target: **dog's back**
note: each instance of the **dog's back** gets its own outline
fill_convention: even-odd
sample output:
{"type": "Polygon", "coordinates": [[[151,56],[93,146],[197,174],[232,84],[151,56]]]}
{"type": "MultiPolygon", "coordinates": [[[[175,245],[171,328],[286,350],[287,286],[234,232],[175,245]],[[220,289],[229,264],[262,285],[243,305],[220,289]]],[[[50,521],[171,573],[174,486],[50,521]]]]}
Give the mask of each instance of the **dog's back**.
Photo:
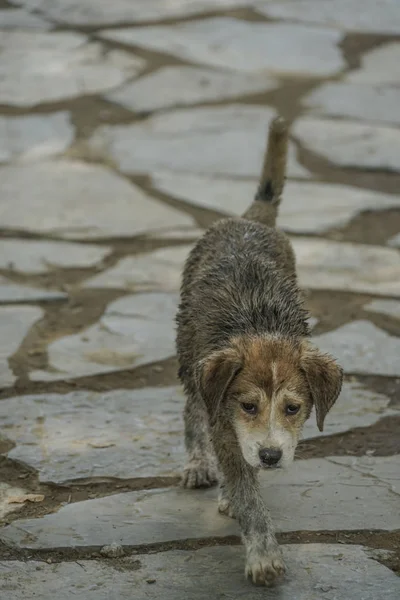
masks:
{"type": "Polygon", "coordinates": [[[297,285],[294,255],[289,241],[283,232],[274,228],[285,179],[288,133],[284,123],[280,118],[271,122],[267,148],[258,190],[253,203],[241,218],[223,219],[210,228],[195,246],[188,259],[184,270],[181,291],[181,302],[177,318],[178,329],[177,346],[182,375],[189,373],[194,362],[201,359],[210,352],[222,347],[233,336],[240,334],[280,333],[285,335],[303,337],[308,335],[307,317],[297,285]]]}

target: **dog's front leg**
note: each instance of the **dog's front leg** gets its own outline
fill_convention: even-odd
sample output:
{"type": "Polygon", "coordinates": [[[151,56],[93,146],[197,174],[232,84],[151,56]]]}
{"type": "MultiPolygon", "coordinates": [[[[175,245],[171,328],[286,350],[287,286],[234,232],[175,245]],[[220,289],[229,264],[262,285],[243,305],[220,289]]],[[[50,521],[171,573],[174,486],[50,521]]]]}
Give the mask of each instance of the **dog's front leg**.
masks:
{"type": "Polygon", "coordinates": [[[217,453],[224,476],[224,497],[230,501],[230,509],[237,519],[241,528],[243,540],[246,551],[246,563],[245,572],[247,577],[252,579],[255,584],[273,585],[285,572],[285,567],[280,549],[276,540],[273,526],[269,512],[260,493],[256,470],[251,467],[240,457],[232,461],[233,457],[217,451],[217,453]]]}
{"type": "Polygon", "coordinates": [[[280,549],[276,540],[273,525],[267,508],[256,486],[252,488],[250,483],[240,482],[232,496],[232,504],[234,512],[238,517],[246,550],[246,563],[245,572],[247,577],[252,579],[253,583],[260,584],[273,585],[285,572],[285,567],[280,549]]]}

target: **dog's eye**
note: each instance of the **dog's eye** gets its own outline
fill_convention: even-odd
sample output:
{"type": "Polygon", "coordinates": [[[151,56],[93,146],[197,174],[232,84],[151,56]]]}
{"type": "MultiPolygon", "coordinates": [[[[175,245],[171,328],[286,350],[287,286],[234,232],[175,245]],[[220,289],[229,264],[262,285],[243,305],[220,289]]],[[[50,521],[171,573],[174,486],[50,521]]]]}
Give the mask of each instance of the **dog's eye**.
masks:
{"type": "Polygon", "coordinates": [[[300,406],[296,405],[287,405],[286,408],[286,414],[289,415],[293,415],[297,414],[300,408],[300,406]]]}
{"type": "Polygon", "coordinates": [[[249,403],[241,403],[241,406],[244,411],[249,414],[254,415],[257,413],[257,407],[255,404],[249,403]]]}

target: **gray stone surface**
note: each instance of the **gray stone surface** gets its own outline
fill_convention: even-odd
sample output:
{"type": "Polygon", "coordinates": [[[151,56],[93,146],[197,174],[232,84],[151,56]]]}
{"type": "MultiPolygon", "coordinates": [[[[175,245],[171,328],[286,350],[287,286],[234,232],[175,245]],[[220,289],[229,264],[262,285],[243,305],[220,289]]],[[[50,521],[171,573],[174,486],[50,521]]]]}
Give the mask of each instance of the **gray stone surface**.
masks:
{"type": "Polygon", "coordinates": [[[319,321],[319,319],[314,317],[309,317],[308,322],[310,330],[313,330],[318,323],[319,321]]]}
{"type": "Polygon", "coordinates": [[[112,477],[127,478],[180,475],[184,460],[182,415],[184,403],[183,391],[176,387],[163,388],[147,388],[140,390],[116,390],[105,393],[82,391],[65,394],[44,394],[14,397],[1,403],[0,427],[16,445],[8,454],[9,458],[23,462],[38,471],[40,481],[60,483],[81,478],[100,477],[112,477]]]}
{"type": "Polygon", "coordinates": [[[0,10],[0,29],[25,29],[46,30],[52,27],[52,24],[37,15],[28,12],[22,9],[7,9],[3,10],[0,10]]]}
{"type": "Polygon", "coordinates": [[[179,291],[184,263],[192,246],[183,246],[165,248],[146,254],[127,257],[119,261],[116,266],[86,280],[84,286],[99,288],[117,288],[133,291],[179,291]]]}
{"type": "Polygon", "coordinates": [[[99,263],[106,255],[110,253],[111,249],[105,246],[64,242],[56,242],[41,240],[40,241],[15,239],[0,239],[0,268],[29,273],[42,273],[57,268],[79,268],[92,267],[99,263]]]}
{"type": "Polygon", "coordinates": [[[348,31],[361,32],[370,32],[388,34],[398,34],[400,30],[400,13],[397,0],[347,0],[306,0],[276,1],[255,0],[259,11],[269,17],[304,23],[312,23],[329,27],[337,27],[348,31]]]}
{"type": "Polygon", "coordinates": [[[5,277],[0,275],[0,306],[3,304],[22,303],[27,302],[42,302],[67,299],[67,294],[62,292],[46,290],[41,288],[28,286],[15,283],[5,277]]]}
{"type": "Polygon", "coordinates": [[[347,117],[357,120],[374,122],[400,124],[400,88],[390,87],[383,88],[382,85],[371,87],[360,84],[335,82],[331,82],[321,85],[304,98],[302,104],[308,109],[310,113],[336,117],[347,117]]]}
{"type": "Polygon", "coordinates": [[[352,470],[368,477],[375,477],[378,485],[382,481],[395,494],[400,495],[400,479],[399,474],[400,456],[388,457],[382,457],[378,462],[373,456],[367,455],[368,456],[354,457],[349,456],[333,457],[332,461],[339,465],[343,465],[352,470]]]}
{"type": "Polygon", "coordinates": [[[11,161],[18,161],[36,160],[57,155],[65,151],[73,141],[74,131],[70,121],[70,115],[66,112],[57,112],[48,115],[40,114],[14,117],[0,116],[0,164],[11,161]]]}
{"type": "Polygon", "coordinates": [[[388,242],[388,245],[394,247],[400,248],[400,233],[391,238],[388,242]]]}
{"type": "Polygon", "coordinates": [[[96,561],[67,562],[50,565],[40,561],[22,562],[14,561],[2,562],[0,566],[0,590],[8,600],[26,600],[27,594],[45,600],[68,600],[72,597],[87,600],[132,599],[132,589],[136,600],[174,600],[178,597],[192,600],[229,599],[269,600],[276,599],[278,592],[280,600],[349,600],[376,600],[381,597],[387,600],[397,600],[400,590],[400,581],[392,571],[369,556],[369,552],[359,546],[308,544],[308,545],[283,545],[283,554],[289,570],[284,582],[277,591],[250,585],[243,576],[243,549],[237,546],[229,547],[208,547],[193,551],[174,550],[162,553],[138,555],[124,559],[122,569],[116,570],[113,565],[96,561]]]}
{"type": "Polygon", "coordinates": [[[0,221],[3,228],[18,229],[72,239],[87,239],[130,236],[158,231],[162,232],[178,226],[187,227],[193,226],[194,222],[192,218],[150,197],[139,188],[106,168],[98,165],[62,160],[55,162],[42,162],[38,164],[5,167],[0,170],[0,176],[2,184],[2,200],[0,204],[0,221]],[[30,210],[33,204],[36,210],[30,210]]]}
{"type": "Polygon", "coordinates": [[[74,25],[104,25],[147,22],[182,17],[242,6],[244,0],[189,0],[175,0],[171,1],[159,0],[114,0],[112,4],[107,0],[85,0],[84,4],[75,0],[10,0],[11,4],[22,5],[29,9],[35,9],[59,22],[74,25]]]}
{"type": "Polygon", "coordinates": [[[343,166],[370,169],[378,169],[400,171],[399,163],[395,157],[400,148],[400,130],[388,127],[348,121],[331,120],[313,117],[303,117],[296,122],[293,132],[295,137],[307,148],[335,163],[343,166]]]}
{"type": "MultiPolygon", "coordinates": [[[[352,70],[345,76],[345,80],[354,83],[397,86],[400,79],[400,42],[392,42],[372,49],[361,57],[361,65],[359,69],[352,70]]],[[[397,26],[397,33],[399,32],[400,26],[397,26]]],[[[400,15],[398,19],[400,22],[400,15]]]]}
{"type": "Polygon", "coordinates": [[[97,325],[92,326],[80,333],[62,338],[54,342],[48,347],[49,371],[35,371],[30,375],[33,380],[49,380],[66,379],[130,368],[162,360],[175,355],[175,336],[174,321],[178,300],[177,295],[165,293],[151,293],[126,296],[110,304],[97,325]]]}
{"type": "Polygon", "coordinates": [[[400,301],[394,300],[375,300],[369,303],[362,308],[365,310],[370,311],[376,313],[383,314],[400,320],[400,301]]]}
{"type": "Polygon", "coordinates": [[[251,74],[228,71],[220,71],[182,66],[169,66],[152,73],[128,84],[106,95],[107,100],[137,112],[155,110],[234,98],[268,91],[277,87],[277,80],[262,74],[251,74]]]}
{"type": "Polygon", "coordinates": [[[334,75],[341,71],[345,65],[338,45],[342,38],[342,32],[327,28],[277,23],[255,23],[225,17],[192,21],[173,25],[149,27],[145,29],[137,28],[113,29],[105,30],[100,34],[102,38],[170,54],[191,62],[246,72],[260,71],[288,75],[315,77],[334,75]]]}
{"type": "Polygon", "coordinates": [[[302,117],[295,122],[293,129],[293,135],[308,149],[341,166],[396,171],[400,171],[400,164],[398,158],[400,151],[400,130],[389,126],[373,125],[345,120],[333,120],[311,117],[302,117]]]}
{"type": "MultiPolygon", "coordinates": [[[[127,478],[179,475],[185,461],[183,423],[184,394],[179,387],[164,388],[147,388],[140,390],[117,390],[105,393],[97,393],[82,391],[65,394],[45,394],[22,396],[3,400],[1,404],[0,427],[16,446],[7,453],[9,458],[23,462],[38,471],[39,481],[61,483],[81,478],[100,477],[112,477],[127,478]]],[[[313,414],[306,423],[303,437],[308,439],[343,432],[355,427],[366,427],[395,412],[388,407],[390,401],[388,397],[369,390],[358,384],[345,382],[340,398],[327,417],[323,434],[318,431],[313,414]]]]}
{"type": "Polygon", "coordinates": [[[366,427],[373,425],[382,418],[396,413],[397,412],[389,407],[390,399],[386,396],[369,389],[357,382],[344,382],[341,393],[338,400],[328,414],[325,421],[323,432],[320,432],[316,424],[314,411],[306,422],[303,431],[303,439],[322,437],[345,432],[353,428],[366,427]]]}
{"type": "MultiPolygon", "coordinates": [[[[272,108],[237,104],[232,104],[227,106],[205,107],[167,112],[131,125],[108,126],[100,127],[91,138],[90,145],[92,151],[111,158],[123,172],[131,174],[164,171],[187,172],[220,176],[231,175],[238,177],[258,177],[265,149],[268,125],[275,112],[272,108]]],[[[288,173],[290,177],[308,177],[309,173],[305,168],[298,164],[295,158],[295,147],[290,146],[288,173]]]]}
{"type": "Polygon", "coordinates": [[[108,90],[120,85],[128,78],[138,74],[145,64],[143,60],[120,50],[107,50],[99,43],[89,43],[85,36],[71,32],[56,32],[48,33],[21,31],[4,31],[2,35],[3,50],[0,56],[0,72],[2,80],[0,91],[0,103],[26,107],[45,102],[53,102],[108,90]]]}
{"type": "Polygon", "coordinates": [[[297,267],[300,284],[305,288],[318,289],[339,290],[383,295],[400,296],[400,259],[398,250],[370,245],[334,242],[329,240],[303,237],[291,239],[297,259],[297,267]]]}
{"type": "MultiPolygon", "coordinates": [[[[391,195],[343,185],[297,181],[288,181],[285,186],[284,199],[280,208],[278,220],[279,225],[287,231],[297,233],[321,233],[335,227],[343,227],[364,210],[375,211],[393,208],[400,208],[400,196],[391,195]]],[[[257,188],[257,179],[242,181],[226,178],[216,178],[199,175],[189,175],[166,172],[152,173],[152,184],[155,189],[179,199],[207,209],[216,210],[228,215],[242,215],[250,204],[257,188]]]]}
{"type": "MultiPolygon", "coordinates": [[[[220,537],[239,533],[238,525],[235,520],[220,515],[217,510],[217,489],[192,491],[179,488],[170,488],[127,493],[66,505],[55,514],[50,514],[41,518],[21,520],[0,530],[0,540],[25,548],[66,548],[88,546],[103,546],[115,542],[122,545],[144,545],[169,541],[209,537],[220,537]]],[[[356,530],[365,528],[374,529],[394,530],[400,528],[399,497],[394,491],[400,477],[398,466],[399,456],[389,457],[370,457],[370,461],[376,461],[376,469],[369,467],[360,472],[350,464],[338,464],[335,459],[312,459],[297,462],[287,471],[280,470],[262,477],[262,489],[278,531],[356,530]],[[379,467],[384,464],[382,479],[379,467]]]]}
{"type": "Polygon", "coordinates": [[[10,385],[15,381],[15,377],[8,364],[8,358],[15,353],[32,325],[42,317],[42,310],[37,307],[25,306],[0,306],[0,386],[6,386],[10,385]]]}
{"type": "Polygon", "coordinates": [[[314,337],[315,342],[321,350],[332,353],[339,361],[347,373],[355,373],[383,375],[397,377],[400,372],[400,338],[391,336],[368,321],[358,320],[344,325],[333,331],[314,337]]]}

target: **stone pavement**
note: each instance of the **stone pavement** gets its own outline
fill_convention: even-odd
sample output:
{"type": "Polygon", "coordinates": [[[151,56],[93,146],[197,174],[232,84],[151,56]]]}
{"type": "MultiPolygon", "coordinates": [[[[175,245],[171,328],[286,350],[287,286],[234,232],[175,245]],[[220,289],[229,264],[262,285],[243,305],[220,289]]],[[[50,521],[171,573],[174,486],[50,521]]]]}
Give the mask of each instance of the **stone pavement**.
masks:
{"type": "Polygon", "coordinates": [[[392,600],[400,598],[400,194],[400,5],[398,0],[241,0],[0,0],[0,599],[161,600],[245,599],[316,600],[392,600]],[[275,520],[289,569],[280,589],[255,588],[245,580],[236,522],[216,513],[216,489],[186,492],[177,485],[184,460],[182,425],[183,394],[177,382],[173,323],[183,261],[201,231],[221,216],[243,212],[256,189],[268,121],[278,111],[292,123],[288,181],[279,223],[291,235],[312,318],[313,336],[320,347],[336,355],[347,373],[342,393],[321,435],[311,417],[292,468],[263,478],[262,488],[275,520]]]}

